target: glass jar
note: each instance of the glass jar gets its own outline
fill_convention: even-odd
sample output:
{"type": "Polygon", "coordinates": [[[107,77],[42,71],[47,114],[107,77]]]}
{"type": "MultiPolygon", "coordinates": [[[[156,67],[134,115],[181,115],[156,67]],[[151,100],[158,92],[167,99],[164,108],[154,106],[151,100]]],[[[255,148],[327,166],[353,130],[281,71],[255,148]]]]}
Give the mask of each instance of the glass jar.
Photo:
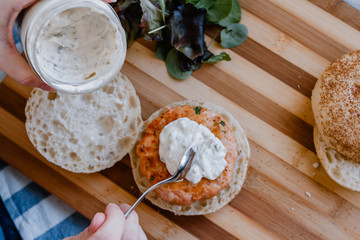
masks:
{"type": "Polygon", "coordinates": [[[72,93],[83,93],[92,91],[101,87],[114,78],[121,68],[124,62],[126,54],[126,36],[119,19],[116,13],[110,5],[100,0],[41,0],[26,11],[21,24],[21,40],[25,54],[30,65],[38,76],[47,84],[57,90],[72,93]]]}

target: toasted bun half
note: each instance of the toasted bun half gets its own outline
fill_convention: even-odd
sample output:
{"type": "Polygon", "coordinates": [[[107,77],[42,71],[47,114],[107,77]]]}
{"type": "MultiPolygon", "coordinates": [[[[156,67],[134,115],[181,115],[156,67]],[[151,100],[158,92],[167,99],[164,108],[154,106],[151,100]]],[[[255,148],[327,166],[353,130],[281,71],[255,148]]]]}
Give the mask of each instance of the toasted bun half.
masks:
{"type": "Polygon", "coordinates": [[[25,126],[30,140],[37,149],[47,160],[68,170],[73,172],[88,173],[96,172],[112,166],[131,150],[135,141],[142,123],[140,102],[131,83],[124,74],[119,73],[116,78],[102,88],[91,93],[79,95],[75,95],[64,93],[52,93],[37,89],[33,90],[25,108],[26,118],[25,126]]]}
{"type": "Polygon", "coordinates": [[[329,147],[349,158],[355,162],[360,163],[360,78],[360,50],[344,55],[330,65],[324,72],[318,80],[312,92],[312,106],[317,127],[322,140],[329,147]]]}
{"type": "Polygon", "coordinates": [[[141,192],[146,191],[150,186],[145,177],[141,174],[139,166],[139,158],[136,152],[136,148],[142,137],[142,133],[151,122],[167,109],[187,105],[204,107],[221,115],[230,123],[235,133],[236,137],[237,151],[238,155],[236,161],[232,180],[230,184],[225,188],[221,190],[218,194],[211,198],[203,201],[197,201],[190,205],[174,205],[166,202],[153,192],[149,193],[147,197],[153,204],[159,207],[173,212],[178,215],[199,215],[211,213],[217,211],[231,201],[239,192],[245,180],[248,166],[248,161],[250,154],[250,148],[245,133],[236,119],[227,111],[223,108],[209,102],[193,100],[185,100],[187,101],[178,102],[171,104],[166,107],[159,110],[151,115],[143,124],[140,132],[132,151],[130,152],[132,169],[135,181],[141,192]]]}
{"type": "Polygon", "coordinates": [[[326,145],[321,136],[316,126],[315,125],[314,132],[314,140],[316,151],[321,163],[325,170],[332,179],[339,184],[344,187],[354,191],[360,191],[360,164],[351,160],[347,157],[338,152],[334,149],[326,145]]]}

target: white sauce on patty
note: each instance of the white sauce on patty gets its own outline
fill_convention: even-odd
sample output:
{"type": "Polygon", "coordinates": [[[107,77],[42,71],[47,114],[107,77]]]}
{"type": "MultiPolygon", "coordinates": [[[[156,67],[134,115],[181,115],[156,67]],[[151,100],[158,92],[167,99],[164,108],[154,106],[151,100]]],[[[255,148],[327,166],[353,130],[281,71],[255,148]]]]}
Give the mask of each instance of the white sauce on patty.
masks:
{"type": "Polygon", "coordinates": [[[112,24],[107,16],[101,12],[91,8],[85,7],[78,7],[66,10],[54,16],[41,31],[36,46],[37,59],[41,68],[46,69],[45,72],[54,79],[63,82],[78,82],[85,81],[104,70],[113,60],[114,53],[120,48],[121,41],[118,41],[117,37],[119,33],[118,29],[112,24]]]}
{"type": "Polygon", "coordinates": [[[160,134],[160,144],[159,148],[160,160],[165,163],[170,174],[174,174],[184,153],[189,147],[197,145],[196,152],[194,159],[194,163],[192,167],[185,177],[189,181],[195,184],[199,182],[202,177],[212,180],[216,179],[223,171],[227,165],[225,158],[227,150],[220,140],[206,127],[198,123],[187,118],[179,118],[165,126],[160,134]]]}

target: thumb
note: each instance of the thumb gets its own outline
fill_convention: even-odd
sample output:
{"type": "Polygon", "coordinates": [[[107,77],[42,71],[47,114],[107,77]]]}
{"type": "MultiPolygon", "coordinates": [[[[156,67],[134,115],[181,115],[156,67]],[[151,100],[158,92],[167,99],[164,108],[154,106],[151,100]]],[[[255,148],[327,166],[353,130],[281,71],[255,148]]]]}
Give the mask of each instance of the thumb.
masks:
{"type": "Polygon", "coordinates": [[[103,213],[96,213],[91,222],[90,225],[79,234],[75,236],[66,238],[63,240],[86,240],[93,234],[98,230],[105,221],[105,214],[103,213]]]}
{"type": "Polygon", "coordinates": [[[104,213],[99,213],[101,212],[97,213],[96,213],[91,222],[88,228],[88,232],[89,236],[94,233],[102,226],[105,221],[106,217],[104,213]]]}
{"type": "Polygon", "coordinates": [[[124,213],[120,210],[119,206],[111,203],[106,206],[105,210],[105,214],[106,218],[104,222],[91,237],[92,240],[113,239],[120,239],[124,230],[125,220],[124,213]]]}

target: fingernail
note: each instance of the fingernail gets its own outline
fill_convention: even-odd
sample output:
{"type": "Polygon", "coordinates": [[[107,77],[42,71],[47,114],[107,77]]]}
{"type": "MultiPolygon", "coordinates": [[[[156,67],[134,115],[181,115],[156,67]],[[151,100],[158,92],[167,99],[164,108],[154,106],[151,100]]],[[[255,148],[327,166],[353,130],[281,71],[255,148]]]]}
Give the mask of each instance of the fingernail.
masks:
{"type": "Polygon", "coordinates": [[[97,231],[96,230],[97,217],[98,218],[100,213],[96,213],[91,221],[90,225],[89,226],[89,230],[91,230],[91,232],[97,231]]]}
{"type": "Polygon", "coordinates": [[[132,207],[128,204],[122,203],[121,205],[120,203],[120,207],[132,207]]]}
{"type": "Polygon", "coordinates": [[[93,233],[98,230],[99,227],[103,224],[105,220],[105,216],[104,213],[101,213],[99,212],[95,214],[93,218],[89,227],[89,231],[92,233],[93,233]]]}
{"type": "Polygon", "coordinates": [[[113,203],[109,203],[108,206],[110,206],[118,208],[120,207],[118,205],[113,203]]]}
{"type": "Polygon", "coordinates": [[[127,204],[120,204],[120,208],[124,213],[128,211],[129,210],[131,206],[127,204]]]}

